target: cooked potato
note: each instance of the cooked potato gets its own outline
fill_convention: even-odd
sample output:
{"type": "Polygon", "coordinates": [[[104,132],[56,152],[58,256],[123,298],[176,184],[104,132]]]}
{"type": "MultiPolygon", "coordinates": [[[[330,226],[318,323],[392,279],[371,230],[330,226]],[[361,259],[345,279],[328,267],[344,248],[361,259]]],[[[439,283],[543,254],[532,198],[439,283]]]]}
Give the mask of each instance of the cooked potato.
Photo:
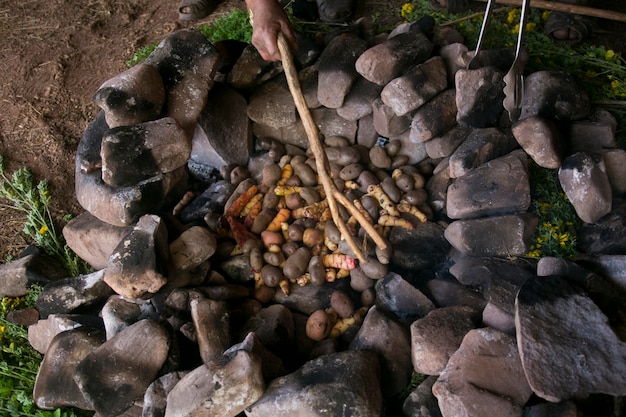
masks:
{"type": "Polygon", "coordinates": [[[304,206],[306,203],[299,193],[289,193],[285,198],[285,203],[287,207],[291,210],[293,210],[304,206]]]}
{"type": "Polygon", "coordinates": [[[319,341],[325,339],[329,335],[333,325],[327,313],[324,310],[320,309],[315,311],[311,314],[307,320],[306,325],[306,336],[315,341],[319,341]]]}
{"type": "Polygon", "coordinates": [[[386,152],[385,148],[379,146],[375,146],[370,149],[369,155],[371,163],[374,166],[381,169],[388,169],[391,167],[392,161],[391,157],[386,152]]]}
{"type": "Polygon", "coordinates": [[[268,251],[263,253],[262,257],[264,262],[266,263],[277,267],[283,265],[285,261],[285,256],[282,251],[274,252],[270,252],[268,251]]]}
{"type": "Polygon", "coordinates": [[[287,259],[283,268],[283,275],[289,279],[295,279],[299,277],[305,273],[309,262],[311,257],[311,253],[309,249],[305,247],[300,247],[291,255],[287,259]]]}
{"type": "Polygon", "coordinates": [[[401,148],[402,144],[400,140],[393,140],[384,145],[384,148],[386,152],[390,157],[394,157],[397,155],[401,148]]]}
{"type": "Polygon", "coordinates": [[[280,268],[269,264],[265,264],[261,270],[261,276],[265,285],[269,287],[277,287],[280,281],[284,279],[284,275],[280,268]]]}
{"type": "Polygon", "coordinates": [[[287,235],[289,240],[294,242],[298,242],[302,241],[304,233],[306,229],[302,224],[298,223],[293,223],[288,227],[287,231],[287,235]]]}
{"type": "Polygon", "coordinates": [[[324,233],[320,230],[316,228],[306,228],[303,234],[302,240],[303,244],[311,248],[319,245],[323,243],[324,239],[324,233]]]}
{"type": "Polygon", "coordinates": [[[354,314],[355,310],[353,301],[350,298],[344,291],[336,290],[331,294],[331,299],[330,301],[331,307],[335,310],[339,317],[344,318],[350,317],[354,314]]]}
{"type": "Polygon", "coordinates": [[[344,181],[355,180],[360,175],[364,168],[361,164],[357,163],[353,163],[343,167],[339,173],[339,177],[344,181]]]}
{"type": "Polygon", "coordinates": [[[359,265],[362,270],[364,274],[373,279],[379,279],[383,278],[387,275],[388,269],[387,265],[382,264],[376,259],[374,257],[368,256],[367,262],[359,265]]]}
{"type": "Polygon", "coordinates": [[[308,269],[312,285],[318,286],[322,286],[326,281],[325,276],[326,276],[326,272],[324,267],[320,256],[312,256],[309,262],[308,269]]]}

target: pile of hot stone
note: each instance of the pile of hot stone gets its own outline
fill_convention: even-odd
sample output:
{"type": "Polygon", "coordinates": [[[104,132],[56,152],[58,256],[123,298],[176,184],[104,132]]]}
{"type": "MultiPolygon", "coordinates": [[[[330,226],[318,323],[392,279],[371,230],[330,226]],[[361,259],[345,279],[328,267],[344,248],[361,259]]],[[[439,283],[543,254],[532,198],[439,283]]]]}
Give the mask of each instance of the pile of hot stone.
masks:
{"type": "Polygon", "coordinates": [[[527,75],[521,120],[511,124],[502,106],[503,74],[513,61],[510,49],[482,52],[478,69],[466,70],[469,53],[457,31],[423,22],[401,26],[388,35],[371,37],[364,21],[328,37],[320,50],[302,39],[297,57],[304,96],[323,137],[333,179],[358,204],[389,242],[387,251],[374,246],[352,219],[344,218],[366,254],[366,262],[357,261],[330,218],[305,136],[280,64],[263,62],[253,47],[229,42],[210,44],[195,30],[182,30],[169,35],[144,62],[103,83],[93,98],[102,109],[83,136],[76,157],[76,194],[85,211],[62,230],[69,246],[97,272],[61,279],[40,267],[42,256],[31,253],[2,268],[4,295],[19,295],[34,281],[46,282],[29,335],[30,343],[44,355],[34,391],[35,404],[44,409],[69,406],[95,411],[97,416],[380,416],[384,405],[387,415],[426,416],[528,416],[619,415],[626,390],[625,282],[626,151],[615,148],[615,119],[605,110],[595,107],[568,72],[537,72],[527,75]],[[575,262],[556,258],[525,258],[538,221],[531,211],[529,164],[558,171],[559,182],[584,225],[577,231],[580,255],[575,262]],[[399,399],[416,373],[427,376],[401,403],[399,399]]]}

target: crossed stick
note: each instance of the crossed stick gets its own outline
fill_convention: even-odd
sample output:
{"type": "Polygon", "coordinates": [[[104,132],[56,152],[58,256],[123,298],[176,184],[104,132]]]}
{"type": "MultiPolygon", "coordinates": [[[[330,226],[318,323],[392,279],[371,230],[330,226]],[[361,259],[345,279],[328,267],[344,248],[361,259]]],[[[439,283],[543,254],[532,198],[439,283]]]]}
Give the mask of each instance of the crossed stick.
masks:
{"type": "Polygon", "coordinates": [[[303,96],[299,80],[290,49],[286,39],[283,34],[279,32],[277,45],[281,55],[282,63],[290,91],[303,124],[316,164],[318,174],[324,188],[333,219],[348,244],[360,262],[366,263],[367,259],[355,242],[338,210],[337,201],[347,209],[357,220],[380,249],[385,250],[388,245],[373,226],[347,197],[340,191],[336,187],[330,176],[328,160],[319,138],[319,132],[303,96]]]}

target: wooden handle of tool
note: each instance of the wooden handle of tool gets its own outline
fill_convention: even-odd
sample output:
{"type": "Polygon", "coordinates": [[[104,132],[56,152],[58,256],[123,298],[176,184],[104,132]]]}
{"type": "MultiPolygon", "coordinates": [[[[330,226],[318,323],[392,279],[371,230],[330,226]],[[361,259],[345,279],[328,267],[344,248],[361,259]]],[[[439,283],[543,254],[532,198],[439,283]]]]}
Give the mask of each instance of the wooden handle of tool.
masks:
{"type": "MultiPolygon", "coordinates": [[[[543,9],[563,12],[600,18],[618,21],[622,22],[626,22],[626,14],[608,10],[599,9],[591,7],[562,3],[556,1],[536,0],[531,0],[529,5],[532,7],[543,9]]],[[[507,5],[518,6],[522,6],[522,0],[496,0],[496,4],[502,4],[507,5]]],[[[477,1],[486,2],[489,0],[478,0],[477,1]]]]}

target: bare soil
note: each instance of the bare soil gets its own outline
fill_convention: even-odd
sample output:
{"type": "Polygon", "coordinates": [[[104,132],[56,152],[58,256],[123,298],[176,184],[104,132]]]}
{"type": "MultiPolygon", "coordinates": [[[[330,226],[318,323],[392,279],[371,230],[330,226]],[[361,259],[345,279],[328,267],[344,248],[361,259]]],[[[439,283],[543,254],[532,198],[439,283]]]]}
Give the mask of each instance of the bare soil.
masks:
{"type": "MultiPolygon", "coordinates": [[[[184,27],[191,27],[211,21],[236,7],[245,8],[242,0],[227,0],[209,17],[197,22],[182,22],[178,20],[178,1],[126,0],[28,0],[18,1],[0,0],[0,154],[4,157],[7,173],[27,166],[37,179],[50,180],[55,215],[78,214],[83,210],[77,204],[74,191],[74,163],[75,151],[82,135],[99,110],[92,102],[92,96],[102,83],[126,69],[125,63],[139,48],[159,41],[174,31],[184,27]]],[[[16,256],[31,241],[21,233],[24,216],[0,203],[0,262],[10,255],[16,256]]],[[[357,15],[376,15],[380,22],[390,25],[400,22],[399,11],[404,0],[367,0],[359,5],[357,15]]],[[[603,22],[602,27],[607,33],[595,35],[597,43],[606,45],[623,52],[626,44],[626,25],[609,21],[603,22]]],[[[626,11],[626,2],[603,0],[595,3],[611,10],[626,11]]],[[[483,9],[485,3],[477,3],[475,7],[483,9]]]]}

